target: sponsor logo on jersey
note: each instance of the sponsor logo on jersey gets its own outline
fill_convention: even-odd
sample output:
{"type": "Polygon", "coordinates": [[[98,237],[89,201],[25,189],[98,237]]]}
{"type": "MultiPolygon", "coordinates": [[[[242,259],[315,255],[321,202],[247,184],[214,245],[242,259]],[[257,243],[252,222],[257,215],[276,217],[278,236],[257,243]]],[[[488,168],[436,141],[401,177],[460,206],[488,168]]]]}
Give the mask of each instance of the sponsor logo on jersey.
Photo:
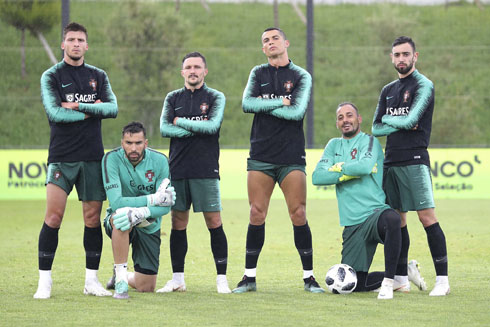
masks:
{"type": "Polygon", "coordinates": [[[409,107],[401,107],[397,108],[391,107],[387,107],[386,111],[386,115],[387,114],[394,116],[405,116],[409,114],[409,107]]]}
{"type": "Polygon", "coordinates": [[[291,93],[292,89],[294,86],[292,82],[290,81],[288,81],[284,83],[284,87],[286,92],[289,93],[291,93]]]}
{"type": "Polygon", "coordinates": [[[89,94],[69,93],[67,94],[65,94],[65,99],[66,97],[67,102],[88,103],[94,103],[96,100],[96,93],[90,94],[89,94]]]}
{"type": "Polygon", "coordinates": [[[407,103],[410,97],[410,92],[407,90],[406,90],[403,97],[403,102],[406,103],[407,103]]]}
{"type": "Polygon", "coordinates": [[[358,152],[357,148],[355,148],[350,152],[351,158],[352,160],[356,159],[356,156],[358,152]]]}
{"type": "Polygon", "coordinates": [[[209,105],[206,103],[202,103],[199,108],[200,108],[202,115],[206,115],[207,113],[207,109],[208,111],[209,105]]]}
{"type": "Polygon", "coordinates": [[[89,86],[92,87],[93,91],[96,91],[97,85],[97,81],[94,79],[90,79],[89,82],[89,86]]]}
{"type": "Polygon", "coordinates": [[[265,99],[272,99],[279,98],[283,99],[281,98],[286,98],[290,100],[291,100],[291,94],[287,95],[282,95],[278,96],[274,94],[262,94],[262,98],[265,99]]]}
{"type": "Polygon", "coordinates": [[[148,182],[152,182],[153,181],[153,177],[155,176],[154,172],[152,170],[148,170],[145,174],[145,176],[148,180],[148,182]]]}

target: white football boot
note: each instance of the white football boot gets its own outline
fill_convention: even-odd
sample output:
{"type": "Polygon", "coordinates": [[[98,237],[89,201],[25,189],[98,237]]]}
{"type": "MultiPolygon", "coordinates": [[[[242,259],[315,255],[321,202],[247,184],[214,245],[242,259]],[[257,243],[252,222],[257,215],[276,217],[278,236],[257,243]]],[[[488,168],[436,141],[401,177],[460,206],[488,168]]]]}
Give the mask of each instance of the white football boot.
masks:
{"type": "Polygon", "coordinates": [[[159,293],[182,292],[185,292],[186,290],[186,286],[184,280],[182,283],[178,283],[172,279],[170,280],[169,280],[163,288],[157,290],[156,292],[159,293]]]}
{"type": "Polygon", "coordinates": [[[408,269],[408,278],[419,290],[423,291],[427,290],[427,287],[423,277],[421,276],[418,262],[415,260],[411,260],[408,264],[407,271],[408,269]]]}
{"type": "Polygon", "coordinates": [[[436,283],[432,291],[430,292],[429,296],[445,296],[449,294],[450,292],[450,288],[448,278],[448,276],[436,276],[436,283]]]}
{"type": "Polygon", "coordinates": [[[98,279],[91,278],[91,279],[86,279],[83,293],[86,295],[101,296],[112,296],[112,292],[109,291],[104,288],[98,280],[98,279]]]}
{"type": "Polygon", "coordinates": [[[40,278],[38,283],[38,287],[36,292],[33,296],[34,299],[49,299],[51,294],[52,283],[52,279],[49,275],[49,278],[40,278]]]}
{"type": "Polygon", "coordinates": [[[227,275],[217,275],[216,284],[217,282],[217,292],[222,294],[226,294],[231,293],[226,276],[227,275]]]}
{"type": "Polygon", "coordinates": [[[394,280],[392,279],[384,278],[377,298],[380,300],[384,300],[393,299],[393,290],[394,280]]]}

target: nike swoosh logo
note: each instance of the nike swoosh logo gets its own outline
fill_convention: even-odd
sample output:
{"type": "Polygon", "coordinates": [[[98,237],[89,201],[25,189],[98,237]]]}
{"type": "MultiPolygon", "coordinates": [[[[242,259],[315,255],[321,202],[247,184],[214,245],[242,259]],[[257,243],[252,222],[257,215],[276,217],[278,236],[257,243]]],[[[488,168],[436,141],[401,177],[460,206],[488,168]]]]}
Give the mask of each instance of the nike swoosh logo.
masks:
{"type": "Polygon", "coordinates": [[[68,87],[69,86],[73,84],[74,83],[70,83],[68,84],[64,85],[66,84],[62,84],[62,88],[68,87]]]}
{"type": "Polygon", "coordinates": [[[420,201],[419,204],[421,205],[425,203],[427,201],[420,201]]]}
{"type": "Polygon", "coordinates": [[[388,100],[394,97],[395,96],[388,96],[387,95],[386,100],[388,100]]]}
{"type": "Polygon", "coordinates": [[[184,107],[180,106],[182,107],[178,107],[174,109],[176,111],[181,109],[184,107]]]}
{"type": "Polygon", "coordinates": [[[262,83],[261,86],[265,86],[271,83],[262,83]]]}

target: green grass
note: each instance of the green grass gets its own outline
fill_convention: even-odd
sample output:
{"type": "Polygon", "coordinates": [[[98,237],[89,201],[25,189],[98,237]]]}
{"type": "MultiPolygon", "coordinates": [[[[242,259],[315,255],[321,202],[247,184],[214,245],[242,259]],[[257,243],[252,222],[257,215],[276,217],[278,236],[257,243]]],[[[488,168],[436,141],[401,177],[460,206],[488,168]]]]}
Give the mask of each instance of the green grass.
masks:
{"type": "MultiPolygon", "coordinates": [[[[334,109],[338,103],[346,100],[356,102],[367,123],[371,121],[382,86],[397,77],[388,55],[391,42],[396,36],[407,34],[415,38],[420,54],[417,68],[435,82],[436,104],[431,141],[433,145],[490,145],[490,131],[486,125],[490,119],[488,87],[490,83],[490,68],[486,64],[490,58],[490,10],[481,10],[471,4],[461,4],[449,6],[412,6],[388,4],[366,5],[315,6],[314,82],[315,98],[315,147],[323,147],[327,140],[337,134],[334,123],[334,109]]],[[[209,86],[225,92],[227,103],[221,134],[221,145],[228,147],[248,147],[252,116],[243,113],[240,106],[242,93],[251,68],[266,61],[260,49],[259,37],[264,28],[273,25],[272,6],[258,3],[227,4],[219,3],[210,4],[212,12],[207,14],[199,2],[182,2],[179,14],[183,16],[191,23],[190,37],[182,46],[182,54],[196,50],[202,51],[208,59],[209,73],[206,79],[209,86]]],[[[38,40],[30,35],[26,36],[28,77],[22,81],[20,77],[20,32],[0,21],[0,65],[2,69],[2,82],[0,86],[0,98],[2,113],[0,128],[1,147],[45,147],[49,139],[49,128],[39,96],[39,79],[42,72],[51,66],[38,40]]],[[[137,82],[117,66],[116,53],[126,51],[127,55],[134,56],[142,49],[110,47],[106,34],[108,18],[122,4],[110,1],[83,1],[71,0],[71,18],[88,26],[90,48],[86,56],[87,62],[106,70],[118,99],[120,110],[118,119],[105,121],[103,125],[104,142],[109,149],[119,144],[121,126],[133,119],[141,119],[139,105],[150,111],[149,141],[156,147],[166,147],[169,143],[158,135],[158,123],[165,94],[170,90],[155,85],[155,92],[146,94],[133,94],[128,87],[137,82]]],[[[279,9],[279,22],[291,41],[290,56],[296,64],[305,67],[306,29],[289,4],[280,4],[279,9]]],[[[55,52],[59,56],[60,31],[57,27],[45,36],[55,52]]],[[[175,74],[170,84],[174,90],[184,85],[179,71],[180,56],[175,59],[175,74]]],[[[174,2],[157,3],[157,10],[174,9],[174,2]]]]}
{"type": "MultiPolygon", "coordinates": [[[[34,300],[32,296],[37,286],[37,241],[45,209],[45,201],[1,201],[2,225],[0,232],[1,263],[0,270],[0,326],[68,326],[72,325],[101,326],[323,326],[488,326],[490,322],[488,303],[490,291],[490,278],[488,273],[490,246],[488,239],[490,227],[486,218],[488,203],[483,200],[438,200],[436,211],[447,238],[451,292],[448,297],[430,298],[427,293],[414,290],[408,294],[396,294],[392,301],[377,301],[375,293],[355,294],[344,296],[329,294],[310,294],[303,291],[301,265],[294,244],[292,231],[284,201],[272,200],[266,227],[266,240],[258,265],[258,289],[257,293],[218,295],[215,288],[215,270],[209,244],[209,236],[201,215],[192,214],[188,231],[189,249],[186,261],[186,280],[188,292],[176,294],[142,294],[131,291],[129,301],[84,296],[82,292],[84,277],[84,253],[82,245],[82,232],[81,205],[74,201],[68,203],[65,219],[61,228],[59,245],[54,264],[52,298],[44,301],[34,300]]],[[[307,210],[309,222],[313,233],[315,274],[322,284],[327,268],[340,261],[341,237],[335,200],[309,200],[307,210]]],[[[248,205],[246,200],[228,200],[223,203],[223,218],[229,244],[228,278],[231,286],[235,285],[243,274],[245,238],[248,221],[248,205]]],[[[430,291],[434,283],[434,272],[424,230],[412,212],[408,217],[411,242],[409,257],[418,259],[430,291]]],[[[171,276],[169,253],[169,217],[164,218],[158,287],[162,287],[171,276]]],[[[99,276],[103,283],[111,276],[112,258],[109,238],[104,235],[104,248],[99,276]]],[[[380,246],[371,270],[383,270],[382,246],[380,246]]]]}

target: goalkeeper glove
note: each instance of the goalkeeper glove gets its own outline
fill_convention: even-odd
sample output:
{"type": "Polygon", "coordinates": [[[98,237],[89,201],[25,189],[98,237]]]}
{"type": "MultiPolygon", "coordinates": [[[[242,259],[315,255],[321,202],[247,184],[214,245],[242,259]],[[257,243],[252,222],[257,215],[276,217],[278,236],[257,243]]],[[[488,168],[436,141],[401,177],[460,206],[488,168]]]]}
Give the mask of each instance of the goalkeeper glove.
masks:
{"type": "Polygon", "coordinates": [[[136,225],[140,223],[151,215],[150,210],[146,207],[134,208],[136,207],[124,207],[116,210],[112,217],[113,221],[114,227],[122,231],[125,231],[136,225]]]}
{"type": "Polygon", "coordinates": [[[343,162],[340,162],[336,163],[329,168],[328,171],[337,172],[341,172],[342,170],[342,165],[345,163],[343,162]]]}
{"type": "Polygon", "coordinates": [[[170,180],[167,178],[165,178],[157,190],[154,194],[147,195],[147,206],[171,206],[175,204],[176,195],[173,187],[168,187],[170,180]]]}
{"type": "Polygon", "coordinates": [[[343,175],[339,178],[339,182],[344,182],[354,179],[360,178],[359,176],[343,175]]]}

